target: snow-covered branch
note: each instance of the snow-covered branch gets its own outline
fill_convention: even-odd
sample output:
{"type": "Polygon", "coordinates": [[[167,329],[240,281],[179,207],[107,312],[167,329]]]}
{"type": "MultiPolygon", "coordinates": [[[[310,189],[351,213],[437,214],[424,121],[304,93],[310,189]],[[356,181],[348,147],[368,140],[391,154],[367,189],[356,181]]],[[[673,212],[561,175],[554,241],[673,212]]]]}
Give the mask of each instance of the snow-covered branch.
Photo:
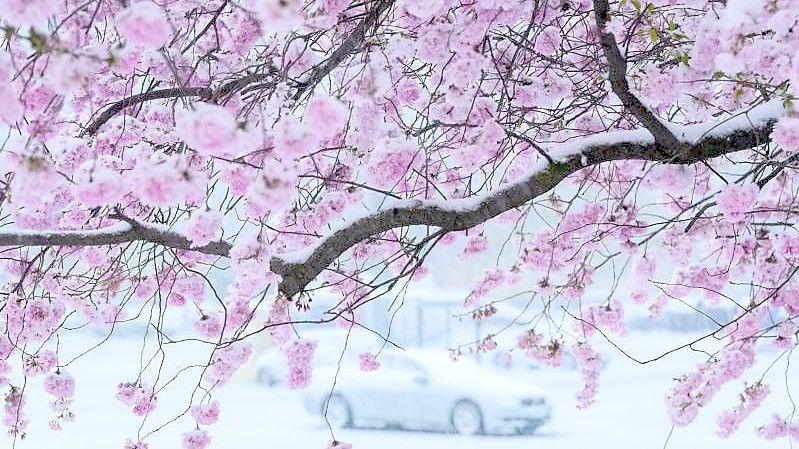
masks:
{"type": "Polygon", "coordinates": [[[565,178],[583,168],[611,161],[628,160],[644,160],[672,164],[689,164],[756,147],[767,142],[776,120],[785,114],[779,101],[774,100],[745,113],[736,114],[726,123],[697,124],[673,129],[683,138],[679,145],[684,148],[678,156],[642,130],[604,133],[571,142],[553,152],[559,159],[547,166],[544,170],[536,171],[520,181],[479,196],[443,202],[435,201],[407,200],[392,203],[389,207],[349,223],[319,241],[316,245],[301,252],[272,258],[272,269],[283,277],[280,290],[289,297],[299,293],[329,265],[350,247],[370,237],[395,228],[413,225],[435,226],[447,231],[460,231],[479,225],[504,212],[519,207],[551,190],[565,178]]]}
{"type": "Polygon", "coordinates": [[[594,7],[597,27],[599,31],[599,40],[608,65],[609,80],[612,90],[619,98],[627,111],[633,114],[636,118],[654,137],[657,142],[674,153],[681,149],[681,142],[639,98],[631,92],[626,75],[627,65],[626,57],[621,53],[614,35],[605,28],[610,20],[608,0],[594,0],[594,7]]]}
{"type": "MultiPolygon", "coordinates": [[[[542,170],[537,170],[521,180],[482,195],[446,201],[400,200],[390,203],[384,208],[342,225],[310,247],[302,251],[276,256],[271,260],[271,269],[283,277],[280,290],[289,298],[300,292],[337,258],[354,245],[371,237],[395,228],[417,225],[434,226],[447,231],[460,231],[479,225],[504,212],[519,207],[551,190],[568,176],[584,168],[610,161],[629,160],[642,160],[673,164],[689,164],[756,147],[768,142],[773,125],[785,112],[779,100],[773,100],[749,111],[736,114],[725,121],[672,128],[672,132],[681,138],[682,153],[676,156],[644,130],[609,132],[570,141],[551,151],[556,158],[542,170]]],[[[231,249],[230,242],[220,241],[193,248],[189,239],[179,233],[162,227],[124,219],[121,224],[96,230],[52,231],[7,230],[0,232],[0,246],[104,246],[139,241],[155,243],[167,247],[226,257],[231,249]]]]}

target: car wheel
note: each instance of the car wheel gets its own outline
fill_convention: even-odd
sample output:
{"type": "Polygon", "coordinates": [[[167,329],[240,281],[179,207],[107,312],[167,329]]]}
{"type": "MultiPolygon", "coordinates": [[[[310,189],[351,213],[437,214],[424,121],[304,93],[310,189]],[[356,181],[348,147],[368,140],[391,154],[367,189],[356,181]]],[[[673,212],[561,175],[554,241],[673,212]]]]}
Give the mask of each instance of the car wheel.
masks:
{"type": "Polygon", "coordinates": [[[256,380],[259,384],[264,385],[270,387],[274,387],[277,383],[275,379],[271,374],[266,368],[259,368],[256,374],[256,380]]]}
{"type": "Polygon", "coordinates": [[[478,405],[471,401],[467,400],[463,400],[456,403],[452,409],[450,418],[451,428],[454,433],[465,435],[475,435],[483,432],[483,418],[482,413],[478,405]]]}
{"type": "Polygon", "coordinates": [[[326,404],[323,404],[321,412],[327,423],[333,428],[342,428],[352,426],[352,412],[349,404],[343,396],[334,393],[329,399],[326,404]]]}

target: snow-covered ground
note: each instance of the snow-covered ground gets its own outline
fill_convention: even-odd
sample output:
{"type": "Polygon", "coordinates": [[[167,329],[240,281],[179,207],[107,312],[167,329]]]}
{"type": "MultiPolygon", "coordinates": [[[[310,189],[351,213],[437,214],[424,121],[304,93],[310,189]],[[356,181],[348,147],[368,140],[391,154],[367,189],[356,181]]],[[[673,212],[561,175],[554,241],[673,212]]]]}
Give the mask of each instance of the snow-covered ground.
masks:
{"type": "MultiPolygon", "coordinates": [[[[765,442],[756,435],[754,428],[765,423],[772,412],[789,413],[792,407],[785,389],[785,356],[765,375],[773,390],[763,407],[746,421],[738,432],[726,440],[715,436],[715,419],[721,409],[733,407],[738,392],[743,390],[743,382],[728,385],[709,409],[703,411],[691,426],[672,430],[663,401],[675,375],[688,370],[702,359],[698,353],[682,352],[652,364],[638,365],[617,353],[612,355],[600,379],[601,389],[595,405],[587,410],[575,410],[574,395],[581,385],[576,372],[538,370],[513,374],[545,387],[554,406],[554,418],[533,436],[496,436],[458,437],[442,433],[371,429],[347,429],[337,432],[336,438],[353,444],[356,449],[455,448],[461,449],[580,448],[678,448],[693,449],[775,447],[789,447],[788,441],[765,442]]],[[[26,415],[30,421],[27,439],[15,442],[17,448],[102,449],[121,448],[126,437],[135,437],[142,423],[113,397],[118,382],[130,380],[138,371],[140,342],[132,337],[109,340],[104,346],[68,367],[78,381],[74,409],[77,419],[59,432],[49,430],[47,423],[51,416],[39,379],[32,379],[25,388],[29,395],[26,415]]],[[[242,375],[215,394],[222,406],[220,421],[209,428],[213,439],[211,448],[262,449],[303,449],[324,448],[331,435],[320,419],[305,412],[302,405],[302,392],[265,388],[255,383],[245,368],[242,375]]],[[[618,340],[635,357],[647,357],[691,339],[690,335],[639,333],[618,340]]],[[[186,408],[186,389],[159,394],[157,410],[142,426],[142,435],[164,423],[186,408]]],[[[193,421],[185,416],[147,438],[151,449],[180,448],[180,435],[194,426],[193,421]]],[[[745,380],[757,380],[776,356],[777,352],[763,352],[758,366],[747,373],[745,380]]],[[[169,353],[178,360],[198,353],[189,346],[169,353]]],[[[12,439],[3,435],[0,446],[12,448],[12,439]]],[[[165,379],[172,375],[168,365],[161,370],[165,379]]],[[[602,350],[611,355],[609,347],[602,350]]]]}

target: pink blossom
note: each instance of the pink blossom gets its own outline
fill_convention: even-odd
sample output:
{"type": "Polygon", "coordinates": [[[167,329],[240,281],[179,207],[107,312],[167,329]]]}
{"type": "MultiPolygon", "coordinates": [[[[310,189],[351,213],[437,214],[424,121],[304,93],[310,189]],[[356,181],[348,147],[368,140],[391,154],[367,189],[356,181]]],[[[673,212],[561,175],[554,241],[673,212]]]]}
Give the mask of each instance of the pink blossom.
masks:
{"type": "Polygon", "coordinates": [[[757,184],[750,183],[748,184],[730,184],[719,193],[716,198],[720,212],[733,222],[739,223],[743,221],[745,217],[745,213],[750,211],[754,205],[757,198],[759,189],[757,184]]]}
{"type": "Polygon", "coordinates": [[[799,118],[795,117],[784,117],[779,120],[775,126],[771,136],[773,141],[788,153],[794,153],[799,152],[799,118]]]}
{"type": "Polygon", "coordinates": [[[211,439],[209,435],[203,430],[198,429],[183,434],[183,449],[203,449],[207,447],[210,443],[211,439]]]}
{"type": "Polygon", "coordinates": [[[194,110],[178,115],[176,126],[177,134],[188,145],[200,154],[207,156],[216,156],[223,157],[228,155],[236,148],[237,138],[237,126],[234,115],[227,109],[220,106],[200,103],[194,105],[194,110]]]}
{"type": "Polygon", "coordinates": [[[369,180],[379,187],[391,188],[402,180],[408,172],[412,170],[421,163],[421,157],[418,147],[410,142],[404,141],[393,141],[385,145],[389,148],[381,148],[372,156],[374,160],[369,166],[368,170],[369,180]]]}
{"type": "Polygon", "coordinates": [[[764,426],[758,427],[758,432],[765,440],[771,440],[790,435],[794,441],[799,441],[799,425],[794,424],[790,424],[788,420],[780,417],[776,414],[774,414],[770,423],[764,426]]]}
{"type": "Polygon", "coordinates": [[[148,444],[141,441],[136,441],[135,443],[132,439],[127,439],[123,448],[124,449],[149,449],[149,445],[148,444]]]}
{"type": "Polygon", "coordinates": [[[221,316],[218,314],[202,316],[199,320],[194,323],[194,329],[202,336],[208,338],[215,339],[219,337],[223,330],[223,325],[221,316]]]}
{"type": "Polygon", "coordinates": [[[731,410],[725,411],[718,417],[718,423],[719,427],[717,434],[724,438],[729,437],[752,412],[758,408],[770,391],[767,385],[758,382],[754,385],[748,386],[740,397],[741,402],[738,406],[731,410]]]}
{"type": "Polygon", "coordinates": [[[577,361],[578,367],[585,382],[584,388],[577,394],[577,408],[585,408],[593,404],[596,395],[598,391],[598,385],[597,381],[603,365],[602,360],[598,353],[588,344],[584,342],[579,342],[573,348],[573,353],[577,361]]]}
{"type": "Polygon", "coordinates": [[[40,25],[59,10],[58,3],[51,0],[0,0],[0,8],[3,12],[3,18],[9,22],[16,25],[40,25]]]}
{"type": "Polygon", "coordinates": [[[287,381],[288,386],[292,389],[306,388],[310,383],[312,372],[312,365],[313,355],[318,343],[316,341],[298,340],[286,346],[283,351],[287,359],[288,368],[287,381]]]}
{"type": "Polygon", "coordinates": [[[208,404],[196,405],[191,408],[191,414],[199,425],[209,425],[213,424],[218,420],[219,414],[219,407],[217,401],[213,401],[208,404]]]}
{"type": "Polygon", "coordinates": [[[97,63],[93,59],[79,55],[62,54],[51,57],[49,63],[51,68],[47,73],[46,80],[48,87],[58,92],[72,92],[90,85],[96,75],[97,69],[97,63]]]}
{"type": "Polygon", "coordinates": [[[780,349],[788,349],[796,344],[796,338],[797,326],[792,320],[786,320],[777,327],[778,332],[777,337],[774,341],[775,346],[780,349]]]}
{"type": "Polygon", "coordinates": [[[74,396],[75,384],[74,380],[71,375],[63,371],[59,371],[48,375],[45,379],[44,386],[46,392],[52,395],[60,397],[69,397],[74,396]]]}
{"type": "Polygon", "coordinates": [[[309,103],[306,115],[308,123],[313,127],[314,132],[324,139],[329,139],[337,133],[342,131],[348,117],[348,109],[341,101],[334,97],[328,96],[314,96],[309,103]]]}
{"type": "Polygon", "coordinates": [[[117,15],[117,29],[120,35],[136,46],[147,49],[156,49],[166,44],[171,37],[172,31],[163,9],[153,2],[145,0],[131,4],[117,15]]]}
{"type": "Polygon", "coordinates": [[[555,53],[561,44],[560,28],[550,26],[543,29],[536,39],[534,47],[535,51],[544,54],[545,56],[549,56],[555,53]]]}
{"type": "Polygon", "coordinates": [[[484,252],[488,247],[488,240],[482,233],[477,235],[470,237],[465,246],[462,256],[477,254],[484,252]]]}
{"type": "Polygon", "coordinates": [[[267,34],[278,33],[282,33],[293,30],[302,24],[302,16],[301,14],[302,2],[298,0],[249,0],[251,6],[251,10],[255,13],[261,23],[262,31],[267,34]]]}
{"type": "MultiPolygon", "coordinates": [[[[275,128],[275,135],[274,139],[275,149],[275,154],[281,158],[292,159],[297,159],[316,150],[320,140],[320,136],[317,132],[314,124],[300,122],[296,117],[288,115],[281,118],[275,128]]],[[[319,126],[329,126],[331,125],[323,123],[319,126]]]]}
{"type": "Polygon", "coordinates": [[[211,242],[217,238],[222,225],[222,215],[216,211],[204,210],[206,211],[197,211],[193,212],[190,218],[185,222],[185,235],[192,243],[193,247],[201,247],[211,242]]]}
{"type": "Polygon", "coordinates": [[[375,371],[380,368],[380,364],[375,357],[375,356],[370,353],[366,352],[359,355],[360,363],[360,369],[363,371],[375,371]]]}
{"type": "Polygon", "coordinates": [[[546,365],[556,367],[561,365],[563,353],[563,341],[554,339],[545,343],[542,335],[537,333],[533,330],[529,330],[517,336],[517,342],[516,346],[520,349],[524,350],[527,356],[546,365]]]}
{"type": "Polygon", "coordinates": [[[93,207],[113,205],[121,200],[121,199],[126,192],[124,180],[119,172],[105,167],[93,167],[87,170],[86,180],[79,183],[76,189],[76,196],[82,203],[89,207],[93,207]]]}
{"type": "Polygon", "coordinates": [[[131,408],[133,413],[138,416],[143,416],[148,414],[154,410],[156,406],[157,398],[154,393],[153,389],[149,387],[146,383],[137,383],[120,383],[117,388],[116,398],[131,408]]]}
{"type": "Polygon", "coordinates": [[[444,4],[444,0],[409,0],[403,3],[404,7],[409,13],[420,19],[425,19],[434,16],[444,4]]]}
{"type": "Polygon", "coordinates": [[[26,356],[23,360],[23,372],[29,376],[35,376],[45,374],[51,371],[57,365],[57,355],[52,351],[44,350],[34,355],[26,356]]]}

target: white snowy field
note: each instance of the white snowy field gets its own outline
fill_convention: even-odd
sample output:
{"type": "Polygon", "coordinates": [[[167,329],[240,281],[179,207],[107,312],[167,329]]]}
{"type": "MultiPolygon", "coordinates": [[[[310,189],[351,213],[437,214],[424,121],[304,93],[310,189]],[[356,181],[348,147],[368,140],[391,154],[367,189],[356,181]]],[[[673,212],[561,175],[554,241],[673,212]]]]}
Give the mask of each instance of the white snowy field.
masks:
{"type": "MultiPolygon", "coordinates": [[[[731,438],[721,439],[715,435],[715,419],[721,409],[733,407],[736,395],[744,388],[743,381],[728,385],[710,408],[702,412],[691,426],[673,430],[667,416],[664,399],[674,376],[691,368],[701,358],[697,353],[681,352],[652,364],[638,365],[608,348],[602,349],[610,359],[600,379],[601,389],[595,405],[587,410],[576,410],[574,396],[581,386],[577,373],[568,371],[529,371],[518,375],[545,388],[554,407],[553,419],[532,436],[495,436],[459,437],[442,433],[368,429],[346,429],[336,433],[337,439],[352,443],[356,449],[454,448],[463,449],[543,448],[550,449],[590,447],[594,449],[628,447],[639,449],[664,447],[686,449],[790,447],[788,440],[766,442],[757,436],[753,428],[766,423],[772,412],[787,414],[793,408],[785,389],[785,356],[769,369],[765,378],[773,390],[762,409],[752,415],[731,438]]],[[[82,358],[68,368],[77,380],[77,393],[73,407],[77,421],[65,424],[61,432],[51,431],[46,424],[52,416],[39,378],[30,380],[26,386],[28,397],[26,415],[30,422],[26,439],[15,442],[3,434],[0,447],[79,449],[104,449],[121,448],[126,438],[145,434],[186,409],[186,390],[160,393],[156,412],[144,424],[113,397],[118,382],[133,380],[138,370],[141,341],[131,338],[118,338],[106,342],[104,346],[82,358]]],[[[261,387],[250,378],[251,369],[244,369],[241,375],[215,394],[221,405],[221,419],[209,429],[213,439],[211,448],[262,449],[303,449],[324,448],[331,435],[320,419],[305,412],[302,405],[302,392],[261,387]]],[[[633,356],[646,358],[691,339],[691,335],[639,333],[617,340],[633,356]]],[[[193,420],[184,416],[147,438],[151,449],[179,448],[181,434],[194,427],[193,420]]],[[[747,372],[743,379],[751,381],[759,379],[778,353],[764,351],[758,366],[747,372]]],[[[187,345],[168,353],[178,361],[197,355],[200,350],[187,345]]],[[[162,370],[162,379],[169,379],[174,372],[168,364],[162,370]]],[[[77,342],[90,343],[88,337],[78,337],[77,342]]]]}

